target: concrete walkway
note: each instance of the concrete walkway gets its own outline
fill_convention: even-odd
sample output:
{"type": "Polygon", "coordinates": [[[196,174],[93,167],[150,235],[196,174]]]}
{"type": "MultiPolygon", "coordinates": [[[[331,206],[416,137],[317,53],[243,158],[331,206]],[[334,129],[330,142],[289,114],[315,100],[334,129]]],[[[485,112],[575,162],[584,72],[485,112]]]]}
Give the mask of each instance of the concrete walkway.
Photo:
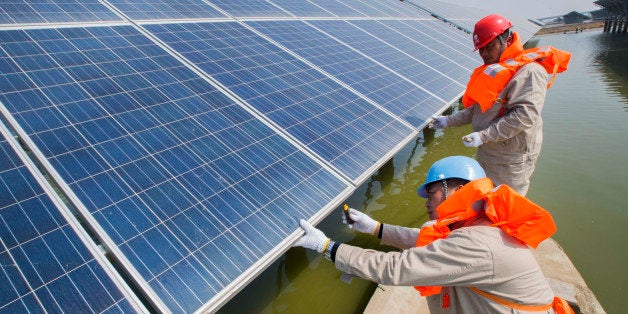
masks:
{"type": "MultiPolygon", "coordinates": [[[[540,266],[555,294],[568,301],[577,313],[597,314],[606,313],[573,264],[560,246],[552,239],[548,239],[540,244],[534,252],[536,258],[540,266]]],[[[425,298],[421,297],[413,287],[401,286],[389,286],[379,285],[363,313],[370,314],[388,313],[399,314],[412,313],[417,314],[430,313],[425,298]]]]}

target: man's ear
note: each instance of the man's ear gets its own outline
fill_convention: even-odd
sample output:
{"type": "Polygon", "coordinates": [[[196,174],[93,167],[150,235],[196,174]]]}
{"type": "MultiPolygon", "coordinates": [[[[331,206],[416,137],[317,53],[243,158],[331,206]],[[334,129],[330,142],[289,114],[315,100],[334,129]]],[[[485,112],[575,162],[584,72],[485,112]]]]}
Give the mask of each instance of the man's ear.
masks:
{"type": "Polygon", "coordinates": [[[457,185],[455,188],[454,192],[457,191],[463,187],[465,185],[457,185]]]}

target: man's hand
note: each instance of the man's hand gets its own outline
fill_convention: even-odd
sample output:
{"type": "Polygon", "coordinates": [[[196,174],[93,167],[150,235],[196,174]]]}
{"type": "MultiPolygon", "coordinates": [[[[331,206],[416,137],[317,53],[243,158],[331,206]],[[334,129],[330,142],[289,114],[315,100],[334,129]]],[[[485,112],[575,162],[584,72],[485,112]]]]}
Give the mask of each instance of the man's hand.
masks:
{"type": "Polygon", "coordinates": [[[431,121],[428,124],[429,127],[435,129],[442,129],[447,127],[447,117],[445,116],[433,116],[431,121]]]}
{"type": "Polygon", "coordinates": [[[482,141],[478,132],[474,132],[467,135],[462,138],[463,144],[468,147],[477,147],[483,144],[483,141],[482,141]]]}
{"type": "Polygon", "coordinates": [[[348,223],[345,215],[342,215],[343,219],[343,223],[356,230],[360,232],[374,234],[376,228],[379,224],[379,222],[373,219],[366,214],[352,208],[349,208],[349,216],[354,222],[351,224],[348,223]]]}
{"type": "Polygon", "coordinates": [[[312,226],[310,223],[303,219],[300,219],[300,227],[305,231],[305,235],[295,242],[294,247],[298,246],[303,247],[309,249],[315,250],[320,253],[321,253],[325,250],[325,246],[329,243],[330,239],[326,237],[324,233],[318,229],[312,226]]]}

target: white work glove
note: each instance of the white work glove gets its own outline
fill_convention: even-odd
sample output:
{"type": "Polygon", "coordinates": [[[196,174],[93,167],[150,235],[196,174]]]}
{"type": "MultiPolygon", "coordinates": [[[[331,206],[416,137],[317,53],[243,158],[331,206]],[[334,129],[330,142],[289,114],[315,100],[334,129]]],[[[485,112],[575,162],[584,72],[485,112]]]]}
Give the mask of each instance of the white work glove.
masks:
{"type": "Polygon", "coordinates": [[[349,218],[353,220],[353,224],[348,222],[345,215],[342,215],[343,223],[354,229],[360,232],[374,234],[376,228],[379,224],[379,222],[371,218],[370,216],[352,208],[349,208],[349,218]]]}
{"type": "Polygon", "coordinates": [[[310,223],[303,219],[300,219],[300,227],[305,231],[305,235],[295,242],[294,247],[298,246],[303,247],[309,249],[315,250],[320,253],[324,252],[325,245],[329,243],[330,239],[320,230],[313,227],[310,223]]]}
{"type": "Polygon", "coordinates": [[[483,144],[483,143],[478,132],[474,132],[467,135],[462,138],[463,144],[468,147],[477,147],[483,144]]]}
{"type": "Polygon", "coordinates": [[[431,121],[428,124],[429,127],[435,129],[442,129],[447,127],[447,117],[445,116],[433,116],[431,121]]]}

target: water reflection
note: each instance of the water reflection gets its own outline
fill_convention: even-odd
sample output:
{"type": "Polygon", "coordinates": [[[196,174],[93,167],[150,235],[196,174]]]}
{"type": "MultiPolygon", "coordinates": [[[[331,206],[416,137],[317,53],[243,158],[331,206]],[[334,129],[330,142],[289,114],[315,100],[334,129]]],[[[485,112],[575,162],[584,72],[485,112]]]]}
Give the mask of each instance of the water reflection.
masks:
{"type": "Polygon", "coordinates": [[[608,84],[610,91],[617,93],[628,103],[628,58],[626,57],[628,52],[628,36],[624,34],[609,33],[605,34],[604,33],[594,37],[594,42],[597,47],[597,52],[594,57],[594,61],[591,66],[599,68],[597,70],[605,76],[605,80],[608,84]]]}

